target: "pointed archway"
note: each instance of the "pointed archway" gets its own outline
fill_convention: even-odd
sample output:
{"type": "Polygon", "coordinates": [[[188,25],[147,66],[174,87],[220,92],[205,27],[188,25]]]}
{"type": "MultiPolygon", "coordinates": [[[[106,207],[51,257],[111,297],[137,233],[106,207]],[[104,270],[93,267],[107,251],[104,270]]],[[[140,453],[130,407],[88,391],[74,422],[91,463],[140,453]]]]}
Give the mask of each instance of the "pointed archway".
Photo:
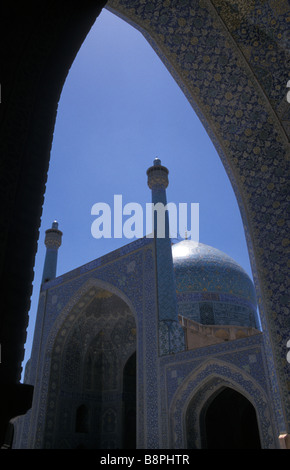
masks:
{"type": "Polygon", "coordinates": [[[42,447],[53,448],[76,448],[81,445],[89,449],[109,449],[122,447],[122,430],[119,425],[122,419],[122,372],[130,360],[136,349],[136,326],[134,314],[127,303],[119,296],[100,287],[93,289],[88,285],[78,302],[69,310],[60,327],[51,346],[52,348],[47,395],[48,403],[44,428],[42,447]]]}
{"type": "Polygon", "coordinates": [[[261,448],[257,419],[254,407],[246,397],[237,391],[229,387],[226,387],[219,390],[205,405],[201,413],[200,418],[202,448],[213,449],[257,449],[261,448]]]}

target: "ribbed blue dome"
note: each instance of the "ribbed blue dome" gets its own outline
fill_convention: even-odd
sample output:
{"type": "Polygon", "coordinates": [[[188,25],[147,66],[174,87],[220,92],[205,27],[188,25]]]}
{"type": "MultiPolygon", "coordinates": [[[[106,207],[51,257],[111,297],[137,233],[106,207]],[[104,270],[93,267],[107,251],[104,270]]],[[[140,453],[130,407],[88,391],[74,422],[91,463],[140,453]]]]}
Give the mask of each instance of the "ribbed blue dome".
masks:
{"type": "Polygon", "coordinates": [[[179,311],[182,315],[204,324],[218,324],[257,327],[257,308],[255,291],[252,281],[240,265],[226,254],[215,248],[189,240],[185,240],[172,246],[172,251],[179,311]]]}

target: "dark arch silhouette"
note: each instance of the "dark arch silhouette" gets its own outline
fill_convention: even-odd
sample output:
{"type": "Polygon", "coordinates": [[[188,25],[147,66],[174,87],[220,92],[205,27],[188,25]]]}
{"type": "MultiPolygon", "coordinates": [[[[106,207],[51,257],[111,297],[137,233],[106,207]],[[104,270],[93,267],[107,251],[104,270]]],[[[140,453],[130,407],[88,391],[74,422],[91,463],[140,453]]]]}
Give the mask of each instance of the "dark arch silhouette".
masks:
{"type": "Polygon", "coordinates": [[[127,361],[124,368],[123,375],[123,448],[127,449],[131,449],[136,448],[136,351],[127,361]]]}
{"type": "Polygon", "coordinates": [[[201,423],[202,447],[210,449],[257,449],[261,448],[258,425],[254,407],[246,397],[231,388],[227,387],[222,389],[205,407],[201,415],[201,423]]]}
{"type": "Polygon", "coordinates": [[[76,412],[76,416],[75,431],[79,433],[88,433],[89,429],[89,414],[88,409],[86,405],[82,404],[77,408],[76,412]]]}

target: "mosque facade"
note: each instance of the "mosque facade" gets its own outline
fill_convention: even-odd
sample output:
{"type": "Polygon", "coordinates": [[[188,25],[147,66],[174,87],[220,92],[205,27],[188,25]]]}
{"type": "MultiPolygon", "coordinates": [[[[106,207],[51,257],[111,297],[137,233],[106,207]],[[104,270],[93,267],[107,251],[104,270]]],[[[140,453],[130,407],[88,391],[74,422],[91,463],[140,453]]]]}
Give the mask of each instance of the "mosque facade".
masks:
{"type": "MultiPolygon", "coordinates": [[[[65,448],[134,449],[149,449],[252,448],[273,449],[280,447],[278,424],[281,411],[281,399],[271,384],[267,363],[264,335],[260,327],[255,290],[252,281],[238,263],[217,249],[192,240],[172,244],[167,230],[164,238],[144,237],[60,276],[56,277],[57,250],[61,244],[62,234],[56,221],[46,233],[46,255],[31,357],[26,366],[25,383],[35,386],[32,407],[25,416],[15,419],[14,448],[45,449],[65,448]]],[[[166,203],[166,188],[168,184],[168,171],[157,158],[147,172],[153,203],[166,203]]]]}

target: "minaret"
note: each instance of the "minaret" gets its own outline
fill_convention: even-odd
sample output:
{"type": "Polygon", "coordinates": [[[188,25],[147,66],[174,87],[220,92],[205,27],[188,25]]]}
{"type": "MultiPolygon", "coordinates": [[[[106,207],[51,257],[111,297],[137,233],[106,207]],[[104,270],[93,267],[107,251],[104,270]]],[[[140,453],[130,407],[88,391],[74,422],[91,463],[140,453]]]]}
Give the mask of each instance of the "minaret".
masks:
{"type": "MultiPolygon", "coordinates": [[[[174,353],[185,349],[184,342],[184,333],[182,328],[179,323],[178,318],[175,281],[172,256],[171,243],[169,232],[169,218],[167,209],[165,212],[165,221],[158,219],[156,209],[154,212],[154,234],[156,246],[157,281],[159,328],[159,354],[164,355],[174,353]],[[165,223],[165,228],[163,236],[159,236],[157,223],[165,223]]],[[[148,185],[152,192],[153,211],[156,204],[160,203],[167,207],[166,189],[168,185],[168,176],[169,172],[167,168],[161,165],[160,159],[156,158],[153,163],[153,166],[147,170],[148,181],[148,185]]]]}
{"type": "Polygon", "coordinates": [[[56,276],[57,261],[58,249],[61,245],[62,236],[62,232],[58,228],[58,222],[54,221],[51,228],[46,231],[45,242],[46,250],[46,254],[44,266],[42,279],[42,283],[43,283],[55,278],[56,276]]]}

